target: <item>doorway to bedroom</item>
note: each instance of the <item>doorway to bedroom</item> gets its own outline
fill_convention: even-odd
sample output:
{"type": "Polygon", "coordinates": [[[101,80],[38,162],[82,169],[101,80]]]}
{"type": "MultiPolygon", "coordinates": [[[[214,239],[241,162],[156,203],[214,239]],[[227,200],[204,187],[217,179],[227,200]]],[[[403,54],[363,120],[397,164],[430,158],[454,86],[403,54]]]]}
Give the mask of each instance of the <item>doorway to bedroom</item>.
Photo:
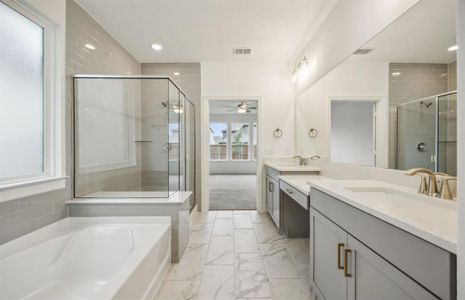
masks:
{"type": "Polygon", "coordinates": [[[258,143],[257,112],[258,100],[243,100],[209,100],[209,107],[209,196],[209,210],[256,210],[257,184],[257,155],[258,143]]]}

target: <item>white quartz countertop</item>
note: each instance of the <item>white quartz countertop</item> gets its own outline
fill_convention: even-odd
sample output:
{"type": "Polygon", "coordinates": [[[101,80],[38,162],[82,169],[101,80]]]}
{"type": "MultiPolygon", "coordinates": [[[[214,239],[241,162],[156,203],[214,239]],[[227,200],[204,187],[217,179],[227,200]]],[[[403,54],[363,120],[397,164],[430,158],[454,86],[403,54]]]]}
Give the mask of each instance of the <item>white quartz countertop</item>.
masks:
{"type": "Polygon", "coordinates": [[[306,182],[310,180],[312,181],[319,180],[331,180],[327,177],[326,177],[319,175],[315,175],[303,174],[301,175],[282,175],[278,178],[283,181],[292,186],[301,192],[307,195],[308,197],[310,194],[311,186],[306,182]]]}
{"type": "Polygon", "coordinates": [[[452,253],[456,253],[457,249],[457,213],[456,202],[419,195],[412,189],[379,181],[367,180],[323,180],[308,177],[307,183],[313,188],[317,189],[369,214],[425,240],[452,253]],[[387,197],[384,193],[376,192],[362,193],[351,191],[351,187],[355,188],[362,187],[382,188],[388,190],[394,190],[403,192],[407,195],[413,195],[413,198],[387,197]]]}
{"type": "Polygon", "coordinates": [[[266,162],[263,164],[274,169],[281,172],[313,172],[317,173],[320,172],[321,168],[316,167],[307,165],[303,166],[299,166],[298,164],[285,163],[271,162],[266,162]]]}

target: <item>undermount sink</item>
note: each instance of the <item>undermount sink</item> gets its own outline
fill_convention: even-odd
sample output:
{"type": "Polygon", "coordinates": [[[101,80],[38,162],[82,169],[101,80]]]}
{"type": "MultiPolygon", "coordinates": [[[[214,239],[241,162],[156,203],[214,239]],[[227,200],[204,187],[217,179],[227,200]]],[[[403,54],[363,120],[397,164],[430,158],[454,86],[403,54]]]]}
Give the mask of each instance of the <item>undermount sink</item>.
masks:
{"type": "Polygon", "coordinates": [[[373,200],[377,200],[403,203],[407,202],[416,201],[425,201],[429,203],[452,208],[452,207],[456,206],[442,199],[436,198],[421,194],[386,187],[362,186],[347,186],[343,188],[362,197],[368,197],[373,200]]]}

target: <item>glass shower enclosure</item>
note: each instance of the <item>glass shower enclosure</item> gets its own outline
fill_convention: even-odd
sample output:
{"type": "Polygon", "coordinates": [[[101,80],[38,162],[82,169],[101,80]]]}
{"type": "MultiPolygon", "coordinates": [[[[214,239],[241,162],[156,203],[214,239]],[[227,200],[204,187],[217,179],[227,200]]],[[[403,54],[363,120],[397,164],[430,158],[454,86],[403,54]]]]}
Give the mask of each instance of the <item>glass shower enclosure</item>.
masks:
{"type": "MultiPolygon", "coordinates": [[[[195,150],[194,145],[195,107],[184,92],[170,77],[156,76],[117,76],[95,75],[75,75],[74,82],[74,197],[109,198],[169,198],[179,191],[195,191],[195,150]]],[[[191,195],[191,206],[196,202],[191,195]]]]}
{"type": "Polygon", "coordinates": [[[429,169],[435,172],[443,172],[453,176],[457,175],[457,91],[451,91],[446,93],[412,101],[402,104],[397,107],[397,116],[398,120],[397,127],[397,168],[403,170],[417,167],[421,167],[429,169]]]}

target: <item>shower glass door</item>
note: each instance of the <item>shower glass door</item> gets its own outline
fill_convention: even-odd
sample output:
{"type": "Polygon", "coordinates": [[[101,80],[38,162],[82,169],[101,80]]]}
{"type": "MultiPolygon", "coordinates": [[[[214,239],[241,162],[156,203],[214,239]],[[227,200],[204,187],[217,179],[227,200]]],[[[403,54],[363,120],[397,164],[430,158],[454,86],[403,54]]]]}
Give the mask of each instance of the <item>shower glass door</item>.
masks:
{"type": "Polygon", "coordinates": [[[443,172],[453,176],[457,176],[457,93],[443,95],[438,97],[438,143],[437,168],[439,172],[443,172]]]}
{"type": "Polygon", "coordinates": [[[429,169],[435,172],[436,168],[437,146],[437,124],[437,110],[436,97],[432,97],[416,101],[409,102],[398,106],[398,148],[397,155],[398,169],[403,170],[420,167],[429,169]]]}

